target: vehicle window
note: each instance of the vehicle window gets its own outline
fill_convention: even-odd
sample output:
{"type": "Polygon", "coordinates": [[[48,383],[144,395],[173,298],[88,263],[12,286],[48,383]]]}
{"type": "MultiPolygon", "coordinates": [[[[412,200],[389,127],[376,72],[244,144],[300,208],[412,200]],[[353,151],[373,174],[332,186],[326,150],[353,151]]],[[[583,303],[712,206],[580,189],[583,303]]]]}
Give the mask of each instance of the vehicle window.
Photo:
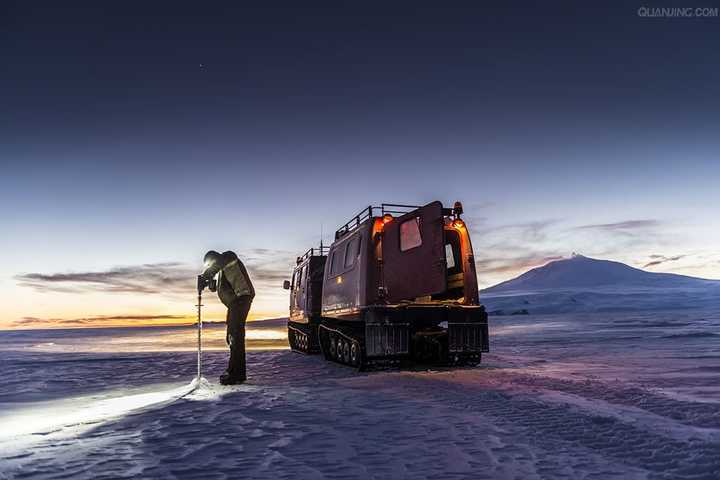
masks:
{"type": "Polygon", "coordinates": [[[303,274],[304,272],[304,267],[301,267],[301,268],[298,272],[296,287],[297,290],[299,290],[301,286],[303,274]]]}
{"type": "Polygon", "coordinates": [[[341,273],[343,265],[342,263],[343,261],[343,252],[339,251],[337,251],[334,256],[333,263],[333,274],[337,274],[341,273]]]}
{"type": "Polygon", "coordinates": [[[337,255],[337,251],[333,251],[330,258],[330,262],[329,275],[333,275],[337,272],[338,268],[336,259],[337,255]]]}
{"type": "Polygon", "coordinates": [[[400,250],[403,252],[422,245],[422,240],[420,230],[420,217],[416,217],[405,221],[400,226],[400,250]]]}
{"type": "Polygon", "coordinates": [[[449,230],[445,232],[446,240],[445,248],[447,268],[448,275],[455,275],[463,272],[463,263],[461,249],[461,241],[458,232],[449,230]]]}
{"type": "Polygon", "coordinates": [[[344,264],[345,268],[349,268],[353,266],[355,262],[358,252],[359,237],[356,237],[347,243],[345,254],[344,264]]]}
{"type": "Polygon", "coordinates": [[[447,269],[450,270],[454,268],[456,264],[454,256],[453,249],[451,244],[446,244],[445,247],[447,269]]]}

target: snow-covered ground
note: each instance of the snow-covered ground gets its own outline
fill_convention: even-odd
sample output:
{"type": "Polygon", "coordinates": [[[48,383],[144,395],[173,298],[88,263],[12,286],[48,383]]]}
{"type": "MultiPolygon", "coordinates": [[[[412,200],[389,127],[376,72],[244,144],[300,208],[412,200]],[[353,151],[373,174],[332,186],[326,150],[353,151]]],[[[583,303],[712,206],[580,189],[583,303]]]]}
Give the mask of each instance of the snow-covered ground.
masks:
{"type": "MultiPolygon", "coordinates": [[[[0,336],[0,478],[449,478],[569,478],[657,478],[720,479],[720,311],[698,311],[501,317],[491,318],[491,352],[478,368],[449,370],[440,368],[362,373],[283,350],[255,350],[248,353],[250,381],[243,386],[221,387],[216,379],[224,367],[226,352],[214,350],[205,354],[207,382],[193,390],[194,361],[192,329],[170,331],[171,341],[161,341],[161,333],[93,332],[48,335],[33,339],[31,333],[0,336]],[[163,351],[158,352],[139,339],[153,337],[163,351]]],[[[273,336],[269,331],[251,341],[264,345],[273,336]]],[[[208,331],[211,344],[222,331],[217,327],[208,331]]]]}
{"type": "Polygon", "coordinates": [[[720,285],[711,287],[695,288],[674,288],[606,287],[594,287],[590,290],[580,288],[490,293],[481,294],[481,301],[491,313],[509,315],[525,309],[531,314],[569,314],[615,312],[641,312],[695,309],[716,310],[720,309],[720,285]]]}

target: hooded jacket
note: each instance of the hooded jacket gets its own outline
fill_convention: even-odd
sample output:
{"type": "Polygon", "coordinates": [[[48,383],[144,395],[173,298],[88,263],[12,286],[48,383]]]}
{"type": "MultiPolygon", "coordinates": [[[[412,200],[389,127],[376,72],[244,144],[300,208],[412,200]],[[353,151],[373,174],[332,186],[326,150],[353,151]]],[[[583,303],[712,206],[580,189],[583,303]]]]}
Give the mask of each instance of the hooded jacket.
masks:
{"type": "Polygon", "coordinates": [[[225,251],[216,263],[208,267],[202,275],[208,279],[212,278],[218,273],[218,285],[217,289],[219,298],[224,305],[228,306],[240,297],[247,297],[254,298],[255,291],[248,273],[244,265],[233,251],[225,251]]]}

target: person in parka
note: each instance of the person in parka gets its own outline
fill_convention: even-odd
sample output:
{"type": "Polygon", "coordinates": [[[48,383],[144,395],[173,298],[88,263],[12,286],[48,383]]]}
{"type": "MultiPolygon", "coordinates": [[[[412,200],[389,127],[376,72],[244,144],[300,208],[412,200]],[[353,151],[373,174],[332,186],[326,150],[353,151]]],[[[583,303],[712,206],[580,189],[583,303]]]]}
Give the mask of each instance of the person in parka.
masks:
{"type": "Polygon", "coordinates": [[[214,292],[216,288],[220,301],[228,308],[226,322],[227,326],[226,341],[230,349],[230,356],[228,368],[220,377],[220,384],[227,385],[243,383],[246,379],[245,338],[245,322],[255,294],[253,286],[245,266],[234,252],[228,251],[221,254],[211,250],[204,256],[205,269],[201,276],[214,292]],[[213,284],[212,279],[218,274],[217,282],[213,284]]]}

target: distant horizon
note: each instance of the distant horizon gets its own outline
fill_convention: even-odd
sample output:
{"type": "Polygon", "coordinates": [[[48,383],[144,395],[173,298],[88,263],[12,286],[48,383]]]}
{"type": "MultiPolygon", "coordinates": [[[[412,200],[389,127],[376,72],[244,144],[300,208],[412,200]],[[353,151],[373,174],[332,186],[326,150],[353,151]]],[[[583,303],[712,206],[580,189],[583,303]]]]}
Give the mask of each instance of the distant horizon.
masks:
{"type": "MultiPolygon", "coordinates": [[[[155,328],[178,327],[189,327],[196,328],[197,321],[186,323],[171,323],[139,324],[114,324],[104,325],[100,323],[96,324],[80,325],[63,325],[51,324],[44,326],[17,326],[6,328],[0,328],[0,331],[39,330],[66,330],[89,329],[110,329],[115,328],[119,329],[130,328],[155,328]]],[[[270,322],[276,320],[285,320],[289,317],[281,317],[258,318],[246,321],[248,324],[270,322]]],[[[210,326],[225,325],[225,320],[203,320],[203,326],[210,326]]]]}
{"type": "MultiPolygon", "coordinates": [[[[172,319],[166,322],[138,324],[133,323],[121,324],[102,324],[104,317],[94,319],[91,317],[83,320],[91,321],[95,320],[99,323],[92,323],[71,325],[38,323],[37,326],[23,324],[6,327],[0,327],[0,331],[37,330],[60,330],[64,329],[73,330],[78,329],[111,328],[135,328],[139,327],[148,328],[181,327],[195,327],[197,323],[196,319],[191,316],[187,316],[188,321],[175,323],[172,319]]],[[[674,275],[691,279],[714,282],[720,282],[720,279],[705,278],[679,274],[672,272],[662,272],[652,271],[626,264],[617,260],[596,258],[574,252],[570,256],[548,261],[544,264],[533,267],[512,277],[480,290],[481,300],[484,292],[511,281],[529,272],[560,261],[571,260],[577,257],[594,260],[618,263],[643,272],[674,275]]],[[[288,319],[287,315],[278,315],[265,317],[255,317],[248,319],[248,323],[258,323],[270,321],[288,319]]],[[[207,320],[203,319],[203,325],[224,325],[225,321],[221,319],[213,319],[207,320]]],[[[579,289],[588,287],[578,287],[579,289]]]]}

